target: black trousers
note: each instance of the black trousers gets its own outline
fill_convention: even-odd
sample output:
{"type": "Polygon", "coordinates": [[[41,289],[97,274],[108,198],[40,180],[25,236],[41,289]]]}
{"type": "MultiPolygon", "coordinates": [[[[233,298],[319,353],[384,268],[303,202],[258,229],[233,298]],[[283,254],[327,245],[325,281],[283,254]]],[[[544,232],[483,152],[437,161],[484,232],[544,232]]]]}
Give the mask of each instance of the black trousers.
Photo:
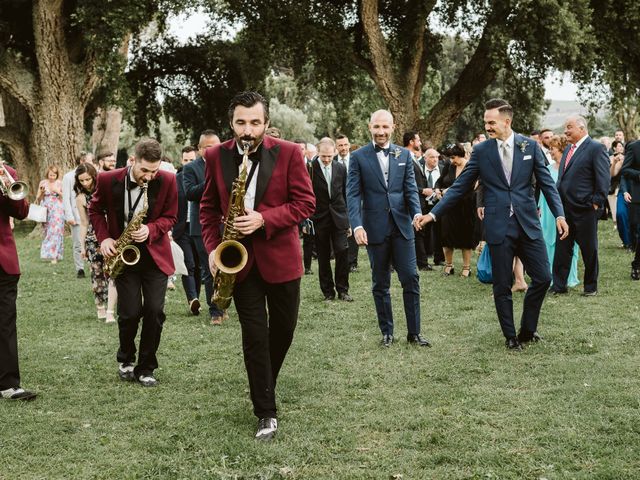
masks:
{"type": "Polygon", "coordinates": [[[278,375],[292,341],[297,322],[300,299],[300,279],[278,284],[272,284],[265,282],[254,264],[247,277],[234,287],[234,300],[241,328],[244,360],[249,382],[250,392],[254,414],[259,418],[271,417],[275,418],[277,413],[275,397],[275,388],[278,375]]]}
{"type": "Polygon", "coordinates": [[[576,212],[566,209],[566,220],[569,226],[569,235],[562,241],[556,235],[556,248],[553,263],[553,291],[563,291],[567,289],[567,281],[573,256],[574,242],[578,244],[580,249],[585,268],[584,277],[584,292],[597,292],[598,271],[599,272],[597,228],[601,211],[590,209],[576,212]]]}
{"type": "Polygon", "coordinates": [[[347,230],[340,230],[332,227],[320,228],[316,227],[315,241],[318,255],[318,262],[319,282],[322,293],[326,296],[335,296],[335,292],[347,294],[349,290],[349,268],[347,234],[347,230]],[[335,258],[335,283],[332,273],[330,258],[332,244],[335,258]]]}
{"type": "Polygon", "coordinates": [[[423,229],[415,232],[415,249],[417,265],[418,268],[422,268],[428,265],[427,251],[428,241],[428,233],[423,229]]]}
{"type": "Polygon", "coordinates": [[[115,279],[115,283],[118,295],[118,316],[119,338],[120,343],[117,358],[118,362],[129,363],[136,363],[136,348],[135,341],[140,320],[142,320],[139,346],[138,361],[134,369],[136,378],[142,375],[149,375],[158,367],[158,363],[156,354],[159,346],[164,322],[166,318],[164,311],[165,297],[168,277],[156,265],[146,248],[142,245],[141,252],[141,258],[136,265],[126,267],[123,273],[115,279]]]}
{"type": "Polygon", "coordinates": [[[18,359],[16,317],[16,309],[17,287],[20,276],[7,274],[0,267],[0,390],[5,390],[11,388],[16,388],[20,386],[20,379],[18,359]]]}
{"type": "Polygon", "coordinates": [[[303,265],[305,270],[310,270],[311,268],[313,255],[316,250],[314,235],[305,233],[303,233],[303,265]]]}
{"type": "Polygon", "coordinates": [[[432,222],[427,224],[422,231],[424,236],[425,248],[427,257],[433,254],[433,263],[441,263],[445,261],[441,240],[441,222],[432,222]]]}
{"type": "Polygon", "coordinates": [[[348,257],[349,267],[357,267],[358,263],[358,259],[359,247],[355,239],[353,234],[347,238],[348,246],[348,257]]]}
{"type": "Polygon", "coordinates": [[[213,278],[209,266],[209,256],[204,245],[202,236],[198,235],[191,236],[191,237],[196,247],[197,255],[199,262],[201,278],[201,284],[204,284],[205,288],[206,301],[209,308],[209,313],[211,317],[222,316],[223,312],[212,302],[213,288],[213,278]]]}

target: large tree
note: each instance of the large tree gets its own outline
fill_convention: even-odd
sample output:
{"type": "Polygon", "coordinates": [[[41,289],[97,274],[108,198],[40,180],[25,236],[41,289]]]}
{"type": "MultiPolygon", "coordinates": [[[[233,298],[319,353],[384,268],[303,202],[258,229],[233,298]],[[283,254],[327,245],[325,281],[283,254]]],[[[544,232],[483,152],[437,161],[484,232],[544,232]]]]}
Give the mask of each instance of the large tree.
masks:
{"type": "Polygon", "coordinates": [[[9,115],[5,115],[5,125],[0,127],[0,142],[6,144],[20,170],[26,173],[33,187],[47,164],[57,163],[64,168],[71,168],[84,143],[85,117],[93,113],[98,105],[92,102],[102,88],[101,98],[108,103],[110,87],[120,79],[126,62],[121,50],[129,35],[136,32],[158,14],[160,5],[166,6],[177,2],[146,0],[131,2],[124,0],[110,0],[107,5],[100,0],[3,0],[0,4],[0,92],[9,115]]]}
{"type": "Polygon", "coordinates": [[[590,11],[587,0],[384,0],[310,0],[271,2],[267,0],[228,0],[229,19],[240,19],[255,48],[254,55],[267,55],[281,63],[291,65],[298,74],[308,62],[313,62],[318,86],[334,97],[336,102],[348,101],[355,83],[353,73],[360,70],[369,76],[395,118],[399,131],[415,127],[438,144],[442,140],[465,108],[482,94],[487,86],[494,82],[499,71],[506,68],[531,82],[541,83],[550,68],[571,69],[582,51],[588,48],[590,11]],[[421,113],[421,96],[429,68],[438,70],[443,38],[453,32],[463,35],[469,46],[468,60],[456,79],[440,96],[427,112],[421,113]]]}

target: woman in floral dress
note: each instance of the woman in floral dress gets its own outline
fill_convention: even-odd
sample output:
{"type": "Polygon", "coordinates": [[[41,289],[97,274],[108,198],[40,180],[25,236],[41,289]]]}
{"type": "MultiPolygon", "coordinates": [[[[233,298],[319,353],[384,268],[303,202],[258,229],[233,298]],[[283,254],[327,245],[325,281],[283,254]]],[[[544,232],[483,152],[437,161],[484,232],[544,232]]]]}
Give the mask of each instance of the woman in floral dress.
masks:
{"type": "Polygon", "coordinates": [[[53,165],[48,167],[46,174],[46,179],[40,182],[36,202],[47,208],[47,220],[44,226],[44,239],[41,246],[41,259],[48,260],[54,265],[63,258],[64,212],[62,197],[62,184],[57,166],[53,165]]]}
{"type": "Polygon", "coordinates": [[[88,206],[96,186],[97,173],[95,167],[87,162],[78,166],[75,172],[75,182],[74,189],[76,193],[76,200],[80,217],[80,242],[82,250],[82,257],[88,259],[90,265],[92,286],[96,305],[98,318],[113,321],[113,317],[107,319],[106,308],[108,293],[108,280],[104,272],[104,260],[101,254],[96,236],[88,217],[88,206]]]}

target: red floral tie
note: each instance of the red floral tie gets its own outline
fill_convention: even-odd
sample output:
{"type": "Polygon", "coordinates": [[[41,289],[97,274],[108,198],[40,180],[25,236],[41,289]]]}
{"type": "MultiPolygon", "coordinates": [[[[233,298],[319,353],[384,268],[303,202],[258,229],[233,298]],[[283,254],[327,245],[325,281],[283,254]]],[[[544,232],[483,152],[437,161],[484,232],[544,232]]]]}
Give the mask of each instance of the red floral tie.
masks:
{"type": "Polygon", "coordinates": [[[573,144],[570,149],[569,151],[565,162],[564,170],[565,172],[567,168],[569,163],[572,158],[573,155],[577,145],[573,144]]]}

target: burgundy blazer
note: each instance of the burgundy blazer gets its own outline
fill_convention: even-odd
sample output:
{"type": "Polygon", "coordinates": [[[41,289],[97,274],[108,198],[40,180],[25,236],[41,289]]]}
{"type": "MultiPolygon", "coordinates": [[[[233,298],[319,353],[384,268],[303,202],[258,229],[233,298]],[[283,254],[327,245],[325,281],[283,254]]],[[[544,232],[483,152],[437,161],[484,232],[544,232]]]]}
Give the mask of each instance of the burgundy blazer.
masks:
{"type": "MultiPolygon", "coordinates": [[[[298,223],[314,214],[315,199],[301,150],[297,144],[265,136],[262,144],[259,168],[257,175],[256,195],[254,209],[262,214],[265,226],[241,242],[247,247],[249,258],[247,265],[238,275],[238,281],[242,281],[255,263],[263,279],[269,283],[282,283],[299,278],[303,275],[301,252],[298,230],[298,223]]],[[[235,158],[237,154],[236,143],[233,139],[205,150],[205,186],[200,205],[200,218],[204,243],[209,253],[215,249],[221,241],[224,217],[227,212],[232,183],[239,173],[235,158]]]]}
{"type": "MultiPolygon", "coordinates": [[[[29,205],[26,200],[13,201],[0,193],[0,266],[6,274],[15,275],[20,274],[19,264],[17,252],[13,234],[10,227],[9,218],[12,217],[22,220],[28,215],[29,205]]],[[[18,178],[15,170],[5,164],[4,167],[16,181],[18,178]]]]}
{"type": "MultiPolygon", "coordinates": [[[[176,175],[172,173],[160,170],[155,178],[149,182],[147,193],[148,197],[148,213],[143,223],[149,227],[149,236],[146,243],[151,256],[160,270],[168,275],[172,275],[175,271],[168,232],[176,222],[178,209],[176,175]]],[[[100,245],[107,238],[118,239],[124,230],[124,210],[125,178],[129,169],[126,167],[106,172],[99,173],[97,180],[97,187],[88,208],[90,220],[100,245]]]]}

